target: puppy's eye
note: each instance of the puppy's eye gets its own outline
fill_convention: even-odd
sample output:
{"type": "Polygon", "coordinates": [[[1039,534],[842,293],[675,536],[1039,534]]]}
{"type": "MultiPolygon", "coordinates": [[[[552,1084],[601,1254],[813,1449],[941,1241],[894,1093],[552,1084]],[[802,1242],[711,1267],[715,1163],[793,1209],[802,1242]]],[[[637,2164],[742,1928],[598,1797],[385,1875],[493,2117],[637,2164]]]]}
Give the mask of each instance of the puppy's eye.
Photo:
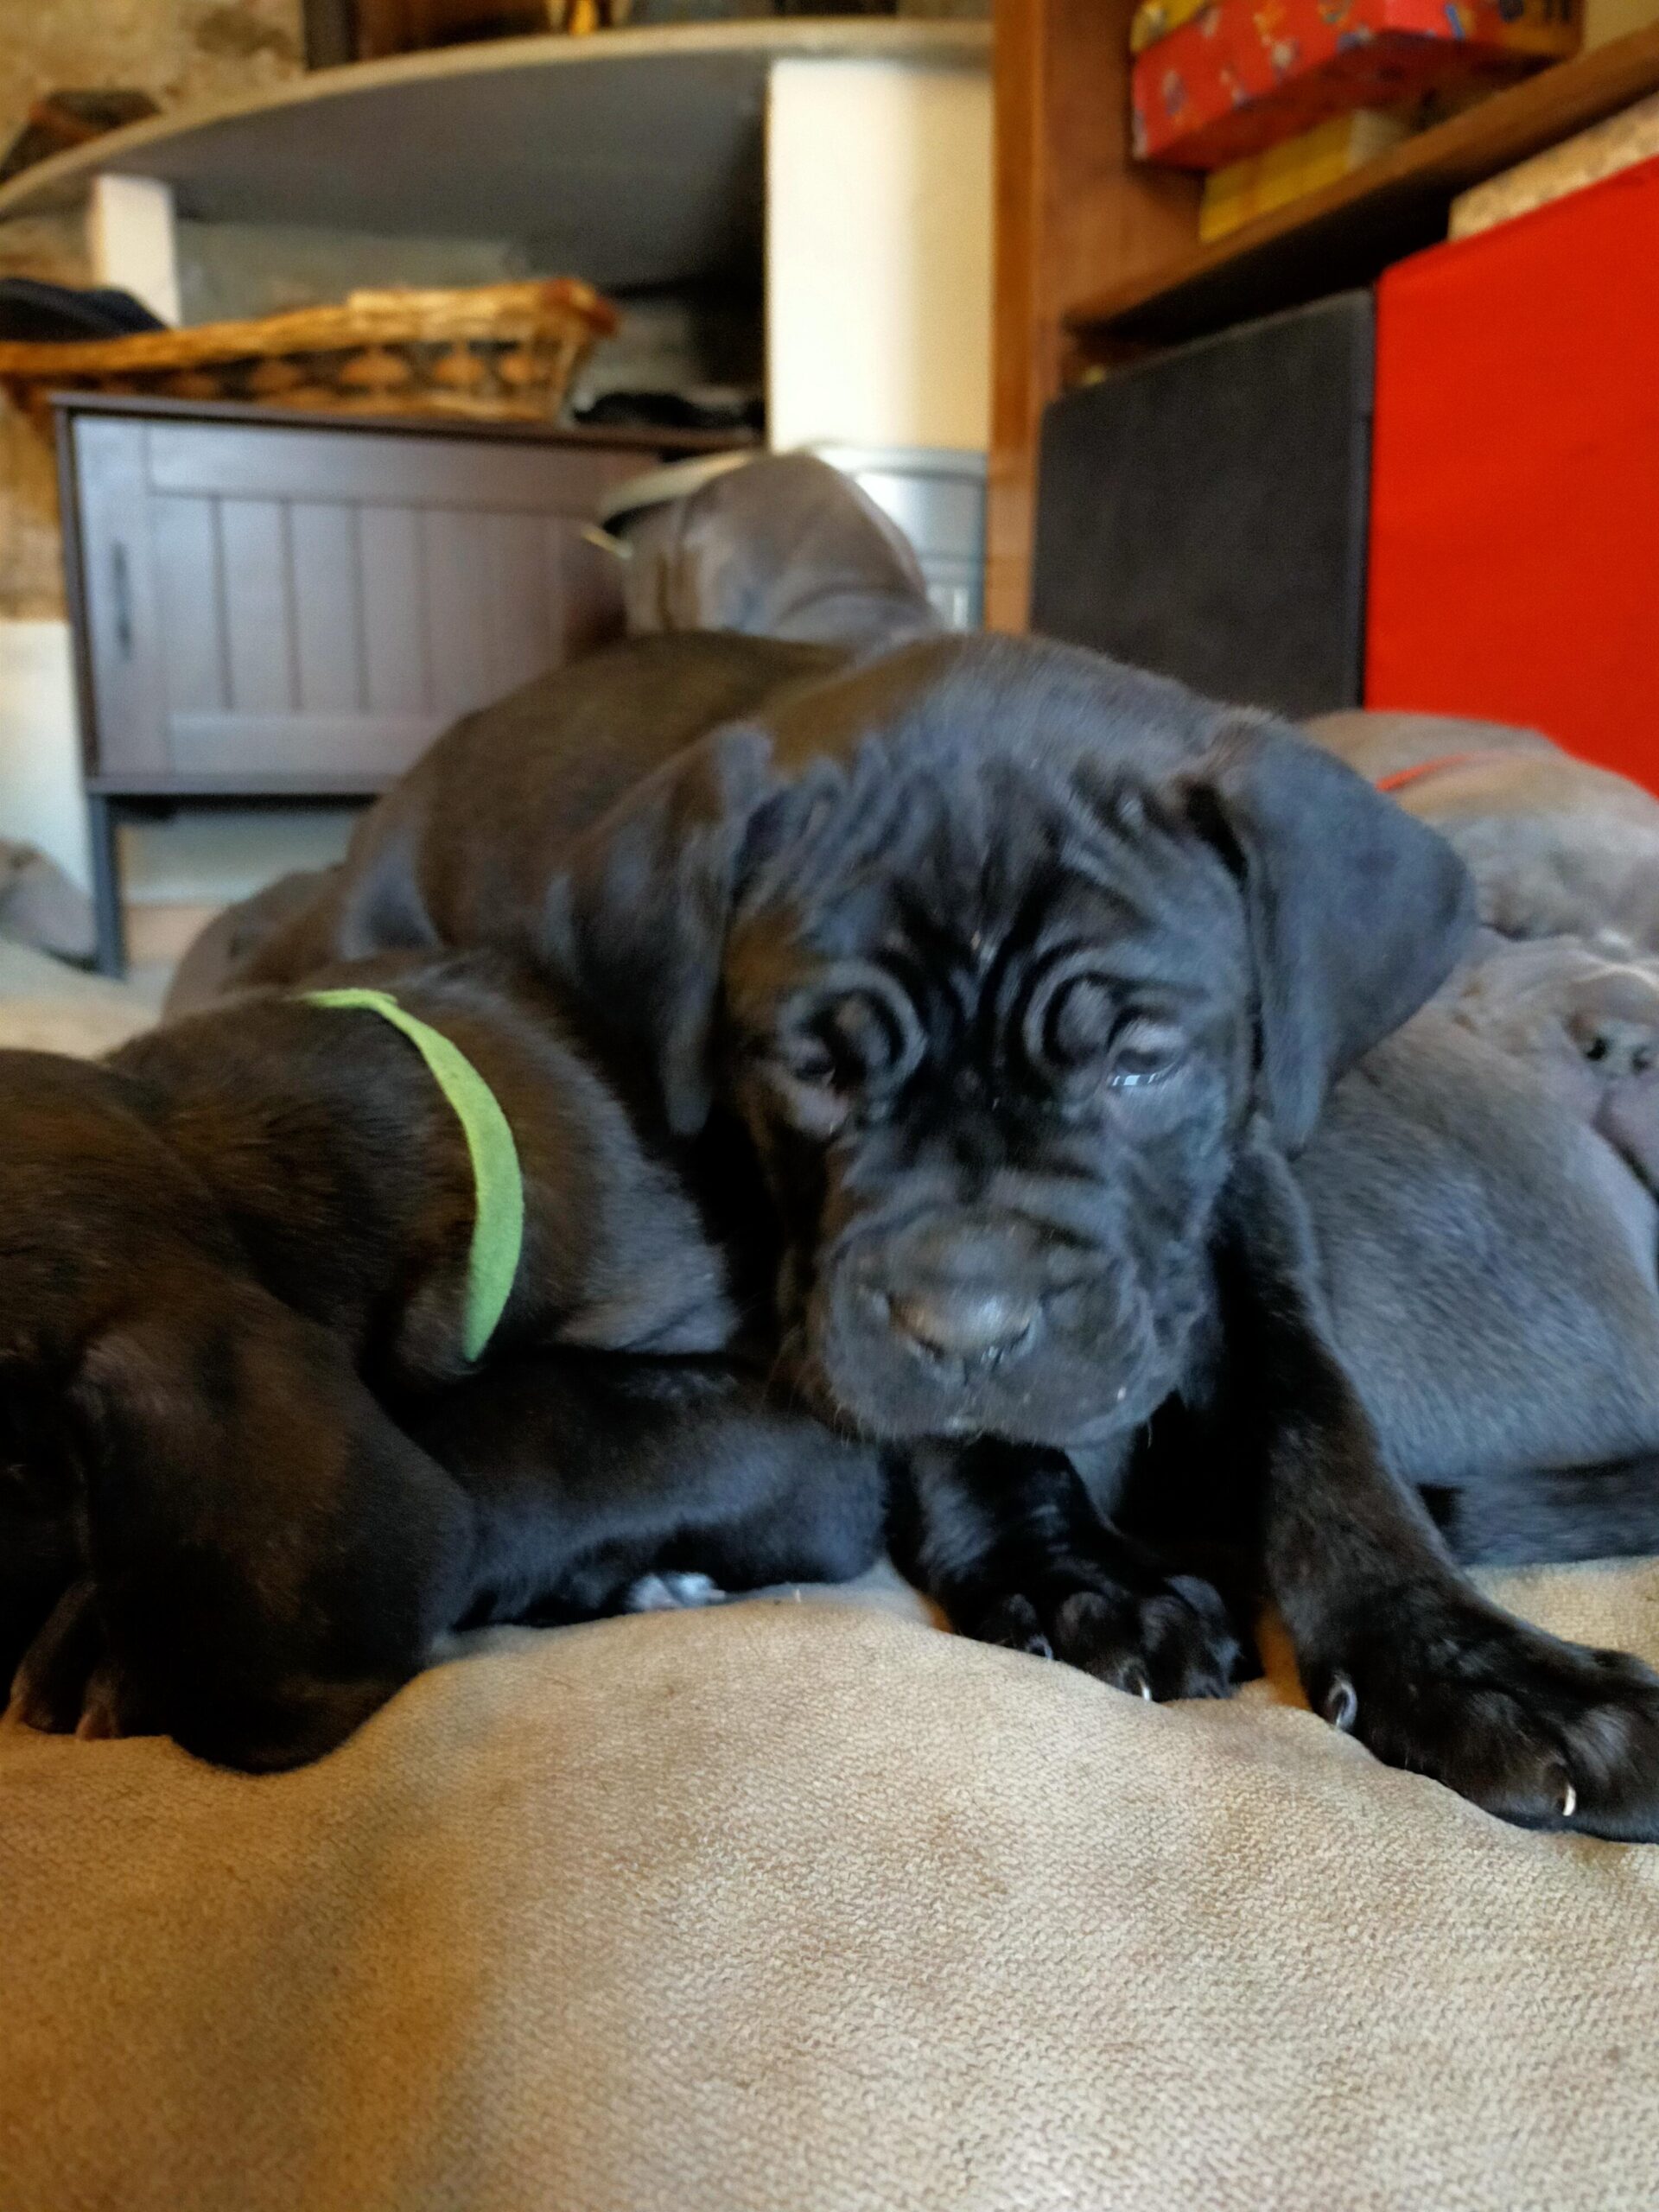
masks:
{"type": "Polygon", "coordinates": [[[852,993],[837,1001],[826,1020],[830,1048],[850,1071],[872,1078],[884,1074],[902,1057],[905,1041],[894,1010],[865,993],[852,993]]]}
{"type": "Polygon", "coordinates": [[[851,1110],[851,1100],[838,1084],[833,1056],[826,1046],[809,1039],[799,1039],[761,1054],[760,1061],[769,1090],[785,1122],[800,1134],[819,1142],[828,1141],[842,1127],[851,1110]]]}
{"type": "Polygon", "coordinates": [[[777,1049],[780,1064],[797,1082],[855,1088],[888,1077],[907,1058],[907,1039],[899,1014],[872,995],[856,991],[845,993],[815,1008],[810,1016],[788,1031],[777,1049]]]}
{"type": "Polygon", "coordinates": [[[1076,1068],[1099,1058],[1111,1042],[1116,1014],[1111,988],[1103,979],[1085,973],[1063,983],[1048,1003],[1042,1044],[1046,1058],[1059,1068],[1076,1068]]]}
{"type": "Polygon", "coordinates": [[[810,1086],[830,1086],[835,1082],[836,1069],[835,1056],[827,1043],[816,1036],[805,1035],[788,1041],[778,1055],[780,1070],[793,1082],[810,1086]]]}
{"type": "Polygon", "coordinates": [[[1130,1014],[1123,1020],[1111,1038],[1107,1081],[1115,1088],[1129,1089],[1154,1083],[1169,1075],[1179,1063],[1185,1052],[1185,1039],[1177,1027],[1169,1021],[1147,1014],[1130,1014]]]}

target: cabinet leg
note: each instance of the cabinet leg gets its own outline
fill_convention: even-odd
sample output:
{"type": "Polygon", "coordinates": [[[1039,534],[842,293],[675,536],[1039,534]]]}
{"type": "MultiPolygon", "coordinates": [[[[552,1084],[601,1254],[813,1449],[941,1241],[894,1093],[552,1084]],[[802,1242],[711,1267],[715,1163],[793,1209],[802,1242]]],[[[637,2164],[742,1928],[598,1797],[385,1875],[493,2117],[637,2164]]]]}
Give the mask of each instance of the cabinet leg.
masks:
{"type": "Polygon", "coordinates": [[[106,796],[94,793],[88,796],[91,859],[96,938],[95,966],[99,973],[117,978],[125,976],[126,951],[118,868],[117,805],[106,796]]]}

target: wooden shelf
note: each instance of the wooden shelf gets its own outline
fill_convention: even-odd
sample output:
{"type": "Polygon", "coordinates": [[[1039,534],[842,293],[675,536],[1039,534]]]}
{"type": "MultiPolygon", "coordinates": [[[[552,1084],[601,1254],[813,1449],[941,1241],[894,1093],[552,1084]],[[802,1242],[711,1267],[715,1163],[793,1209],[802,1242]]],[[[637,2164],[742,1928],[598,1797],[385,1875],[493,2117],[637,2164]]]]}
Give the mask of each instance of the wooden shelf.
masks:
{"type": "Polygon", "coordinates": [[[173,185],[181,217],[396,234],[501,238],[525,245],[545,267],[565,267],[605,289],[674,283],[760,269],[765,92],[771,64],[782,59],[869,60],[937,67],[987,67],[991,40],[987,22],[840,16],[645,27],[575,38],[550,35],[467,45],[321,71],[257,97],[211,111],[174,113],[133,125],[42,162],[0,188],[0,219],[75,207],[99,172],[156,177],[173,185]]]}
{"type": "Polygon", "coordinates": [[[1391,260],[1444,238],[1448,203],[1459,193],[1659,88],[1659,26],[1632,34],[1571,61],[1560,63],[1400,145],[1338,182],[1260,219],[1214,244],[1194,245],[1072,303],[1064,320],[1084,352],[1109,352],[1118,341],[1166,343],[1203,334],[1243,317],[1291,306],[1346,285],[1369,283],[1391,260]]]}

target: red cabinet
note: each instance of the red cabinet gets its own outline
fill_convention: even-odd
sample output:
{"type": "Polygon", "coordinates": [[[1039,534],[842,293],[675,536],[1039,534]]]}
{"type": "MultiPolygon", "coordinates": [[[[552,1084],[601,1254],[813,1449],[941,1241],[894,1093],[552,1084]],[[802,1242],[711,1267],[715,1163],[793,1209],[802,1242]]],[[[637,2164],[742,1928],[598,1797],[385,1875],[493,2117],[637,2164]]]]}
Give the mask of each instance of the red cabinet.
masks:
{"type": "Polygon", "coordinates": [[[1365,691],[1367,705],[1449,713],[1536,725],[1572,750],[1659,791],[1659,160],[1643,164],[1513,221],[1395,265],[1379,283],[1365,691]]]}

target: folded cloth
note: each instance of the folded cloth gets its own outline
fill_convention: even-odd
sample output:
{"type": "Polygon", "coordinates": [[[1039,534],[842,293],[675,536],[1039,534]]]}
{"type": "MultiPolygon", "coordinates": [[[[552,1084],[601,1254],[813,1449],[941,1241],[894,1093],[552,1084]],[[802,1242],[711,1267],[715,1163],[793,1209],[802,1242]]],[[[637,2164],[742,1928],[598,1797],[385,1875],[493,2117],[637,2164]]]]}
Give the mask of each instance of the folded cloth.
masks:
{"type": "Polygon", "coordinates": [[[59,866],[33,845],[0,838],[0,935],[67,959],[89,959],[96,944],[91,900],[59,866]]]}
{"type": "MultiPolygon", "coordinates": [[[[1069,1670],[833,1601],[634,1618],[556,1633],[496,1632],[410,1686],[334,1757],[294,1775],[254,1779],[211,1770],[157,1740],[92,1745],[0,1732],[0,2200],[10,2211],[374,2212],[1609,2212],[1651,2205],[1658,2079],[1659,1851],[1519,1833],[1258,1690],[1231,1704],[1154,1708],[1069,1670]]],[[[1538,1618],[1659,1650],[1659,1569],[1540,1575],[1522,1586],[1538,1618]]]]}

